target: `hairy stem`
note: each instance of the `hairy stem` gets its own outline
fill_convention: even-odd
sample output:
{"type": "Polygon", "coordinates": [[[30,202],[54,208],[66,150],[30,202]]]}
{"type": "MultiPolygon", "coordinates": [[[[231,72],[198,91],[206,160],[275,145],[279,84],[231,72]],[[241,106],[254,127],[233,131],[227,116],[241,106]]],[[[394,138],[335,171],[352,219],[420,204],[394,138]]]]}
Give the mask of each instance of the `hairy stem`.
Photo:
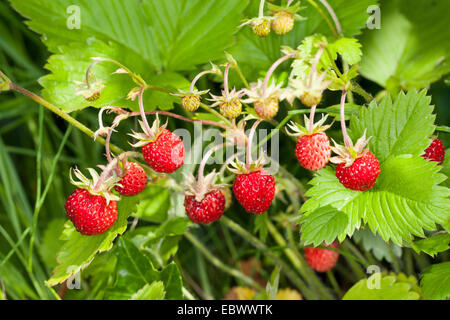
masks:
{"type": "Polygon", "coordinates": [[[260,123],[262,120],[260,119],[256,121],[255,121],[249,133],[248,141],[247,142],[246,161],[246,165],[247,169],[249,169],[252,161],[251,156],[252,151],[251,148],[252,141],[257,127],[260,123]]]}
{"type": "MultiPolygon", "coordinates": [[[[28,97],[49,110],[62,118],[84,133],[92,138],[94,137],[94,132],[84,125],[72,117],[68,114],[39,96],[26,89],[19,86],[13,83],[10,83],[10,89],[20,93],[28,97]]],[[[116,146],[112,145],[111,150],[117,153],[120,153],[124,151],[116,146]]],[[[99,136],[96,140],[105,145],[105,140],[99,136]]]]}
{"type": "Polygon", "coordinates": [[[315,105],[311,107],[311,109],[309,121],[309,129],[308,127],[309,133],[311,133],[313,132],[314,123],[314,119],[316,108],[317,105],[315,105]]]}
{"type": "Polygon", "coordinates": [[[345,104],[347,91],[344,89],[342,92],[342,94],[340,104],[340,116],[341,128],[345,145],[347,148],[351,147],[351,143],[352,144],[347,132],[345,120],[345,104]]]}
{"type": "Polygon", "coordinates": [[[195,76],[190,85],[189,92],[193,92],[195,85],[200,78],[204,75],[210,73],[214,73],[214,71],[210,70],[206,70],[202,72],[201,72],[195,76]]]}
{"type": "Polygon", "coordinates": [[[260,18],[264,16],[264,8],[265,0],[260,0],[258,15],[259,19],[260,18]]]}
{"type": "Polygon", "coordinates": [[[229,89],[228,80],[229,70],[231,63],[228,63],[226,66],[224,73],[224,90],[227,96],[229,93],[229,89]]]}
{"type": "Polygon", "coordinates": [[[326,22],[330,28],[334,36],[338,39],[339,35],[337,32],[333,23],[328,16],[317,4],[314,0],[307,0],[319,13],[325,20],[326,22]]]}
{"type": "Polygon", "coordinates": [[[266,96],[267,87],[271,76],[278,66],[285,61],[296,56],[298,54],[296,51],[292,53],[284,56],[275,61],[272,65],[268,70],[264,79],[262,90],[262,98],[265,98],[266,96]]]}
{"type": "Polygon", "coordinates": [[[337,31],[338,35],[342,35],[342,29],[336,14],[335,13],[333,9],[326,0],[319,0],[325,7],[329,13],[333,20],[337,31]]]}
{"type": "Polygon", "coordinates": [[[200,164],[198,172],[198,181],[199,185],[202,185],[204,177],[204,169],[208,160],[213,153],[224,147],[228,145],[226,142],[215,146],[214,146],[207,151],[200,164]]]}
{"type": "Polygon", "coordinates": [[[143,94],[145,90],[145,88],[146,87],[142,86],[139,92],[138,99],[140,113],[142,120],[144,124],[144,127],[147,132],[146,132],[150,137],[152,139],[154,138],[154,134],[151,129],[147,120],[144,107],[143,104],[143,94]]]}

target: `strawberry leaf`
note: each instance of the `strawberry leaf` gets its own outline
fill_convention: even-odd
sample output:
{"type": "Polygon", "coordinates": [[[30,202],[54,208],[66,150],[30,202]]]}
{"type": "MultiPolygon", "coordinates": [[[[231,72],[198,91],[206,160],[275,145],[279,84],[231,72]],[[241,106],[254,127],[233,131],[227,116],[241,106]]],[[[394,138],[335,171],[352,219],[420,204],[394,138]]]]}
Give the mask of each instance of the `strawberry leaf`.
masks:
{"type": "Polygon", "coordinates": [[[301,228],[301,239],[304,243],[304,245],[312,244],[315,246],[320,246],[324,241],[327,245],[332,243],[336,238],[336,237],[344,232],[348,224],[348,219],[347,214],[329,205],[318,208],[304,218],[304,222],[301,228]]]}
{"type": "Polygon", "coordinates": [[[343,300],[417,300],[421,297],[417,291],[415,283],[418,281],[412,276],[409,279],[404,276],[392,274],[388,275],[376,273],[367,279],[361,280],[348,290],[346,294],[344,295],[343,300]]]}
{"type": "Polygon", "coordinates": [[[373,233],[377,233],[386,241],[390,240],[399,245],[412,240],[412,235],[424,237],[423,229],[436,230],[436,224],[445,224],[450,218],[450,189],[438,185],[447,178],[438,172],[439,168],[436,164],[425,160],[420,157],[398,156],[391,157],[381,164],[381,172],[375,185],[372,189],[363,192],[346,189],[336,178],[334,170],[326,168],[318,172],[315,177],[310,183],[314,186],[305,193],[310,199],[305,202],[300,211],[309,216],[317,208],[330,205],[348,215],[348,224],[344,232],[339,237],[340,241],[347,235],[351,236],[355,230],[360,228],[362,221],[368,224],[373,233]]]}
{"type": "Polygon", "coordinates": [[[429,138],[433,133],[435,129],[434,123],[435,117],[432,113],[434,107],[430,105],[431,98],[427,96],[425,90],[418,92],[414,89],[405,94],[401,92],[393,103],[389,95],[378,104],[374,101],[370,104],[368,108],[362,108],[359,115],[352,115],[350,129],[351,138],[355,141],[364,134],[367,129],[367,137],[372,137],[369,144],[370,150],[377,158],[381,163],[391,156],[403,154],[411,154],[415,156],[421,155],[428,146],[430,142],[429,138]]]}
{"type": "Polygon", "coordinates": [[[165,296],[164,284],[160,281],[155,281],[150,284],[148,284],[144,285],[144,287],[131,296],[130,300],[163,300],[165,296]]]}
{"type": "Polygon", "coordinates": [[[118,218],[114,225],[106,232],[100,235],[88,236],[78,233],[73,226],[71,222],[67,222],[60,240],[65,240],[64,244],[57,255],[58,266],[54,270],[52,276],[47,283],[52,286],[61,283],[71,276],[82,270],[88,266],[97,253],[107,251],[111,249],[113,244],[113,240],[119,235],[123,234],[127,227],[127,220],[128,216],[135,212],[138,199],[138,197],[127,197],[121,199],[118,203],[118,218]]]}
{"type": "Polygon", "coordinates": [[[439,253],[447,250],[450,248],[449,243],[450,245],[450,234],[444,233],[445,234],[440,234],[424,239],[415,241],[412,243],[412,247],[417,253],[424,252],[430,255],[430,256],[434,256],[439,253]]]}
{"type": "Polygon", "coordinates": [[[435,300],[444,300],[450,297],[450,262],[442,262],[444,263],[435,264],[425,270],[421,277],[421,285],[425,298],[435,300]]]}

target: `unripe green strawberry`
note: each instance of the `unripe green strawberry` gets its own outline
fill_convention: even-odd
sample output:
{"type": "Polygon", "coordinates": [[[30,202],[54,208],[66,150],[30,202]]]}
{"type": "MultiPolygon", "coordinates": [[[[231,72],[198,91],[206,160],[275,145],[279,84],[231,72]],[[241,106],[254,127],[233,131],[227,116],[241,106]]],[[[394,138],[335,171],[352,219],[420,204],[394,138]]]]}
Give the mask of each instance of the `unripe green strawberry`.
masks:
{"type": "Polygon", "coordinates": [[[266,19],[260,19],[256,20],[251,23],[251,27],[254,34],[260,37],[265,37],[269,34],[271,29],[270,30],[271,23],[270,25],[270,20],[266,19]]]}
{"type": "Polygon", "coordinates": [[[319,104],[322,98],[322,94],[321,90],[307,90],[301,95],[300,99],[303,105],[308,106],[306,107],[311,107],[319,104]]]}
{"type": "Polygon", "coordinates": [[[240,100],[241,99],[230,99],[230,100],[222,102],[219,106],[219,110],[221,114],[227,118],[232,119],[236,118],[241,114],[242,110],[242,104],[240,100]]]}
{"type": "Polygon", "coordinates": [[[200,96],[196,95],[186,95],[181,98],[183,108],[187,111],[189,112],[193,112],[195,111],[199,108],[200,104],[200,96]]]}
{"type": "Polygon", "coordinates": [[[294,17],[293,13],[287,11],[281,10],[283,11],[278,11],[273,14],[275,18],[272,22],[271,26],[275,33],[279,35],[283,35],[287,33],[293,29],[294,25],[294,17]]]}
{"type": "Polygon", "coordinates": [[[261,99],[254,102],[254,105],[255,111],[261,118],[266,120],[271,119],[276,116],[277,113],[279,109],[279,105],[278,98],[276,97],[272,97],[265,99],[261,99]]]}

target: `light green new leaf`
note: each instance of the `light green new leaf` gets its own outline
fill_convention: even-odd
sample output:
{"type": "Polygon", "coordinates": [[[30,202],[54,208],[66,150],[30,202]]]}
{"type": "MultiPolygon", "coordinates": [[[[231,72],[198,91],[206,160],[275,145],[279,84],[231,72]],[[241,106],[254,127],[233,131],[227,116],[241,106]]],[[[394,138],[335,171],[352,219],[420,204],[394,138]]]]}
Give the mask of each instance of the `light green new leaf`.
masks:
{"type": "Polygon", "coordinates": [[[440,234],[424,239],[415,241],[412,243],[412,247],[417,253],[424,252],[432,256],[434,256],[439,253],[447,250],[450,248],[449,243],[450,245],[450,234],[444,233],[445,234],[440,234]]]}
{"type": "Polygon", "coordinates": [[[429,268],[422,274],[421,281],[421,285],[425,298],[435,300],[444,300],[450,297],[450,262],[446,262],[433,265],[429,268]]]}
{"type": "Polygon", "coordinates": [[[358,115],[353,115],[350,124],[350,134],[354,142],[367,130],[367,137],[372,137],[369,144],[371,152],[376,156],[380,163],[386,160],[390,156],[405,154],[409,154],[417,156],[421,155],[431,142],[429,138],[433,133],[435,129],[434,122],[436,116],[432,114],[433,108],[430,104],[431,98],[427,96],[425,90],[418,92],[414,89],[405,94],[401,92],[393,103],[389,96],[385,97],[378,105],[374,100],[368,108],[363,108],[358,115]]]}
{"type": "Polygon", "coordinates": [[[324,241],[327,245],[332,243],[338,236],[344,232],[348,224],[348,218],[346,213],[338,210],[332,206],[328,205],[319,208],[315,210],[310,214],[303,216],[301,220],[303,223],[301,227],[301,239],[304,243],[304,245],[312,244],[315,246],[320,246],[324,241]]]}
{"type": "Polygon", "coordinates": [[[431,2],[427,0],[417,0],[413,2],[406,0],[389,0],[382,3],[381,10],[381,24],[380,29],[366,30],[362,38],[363,50],[363,57],[360,71],[363,76],[387,88],[392,92],[396,92],[400,89],[423,88],[434,82],[450,71],[450,31],[447,25],[447,15],[450,10],[450,2],[446,0],[439,0],[431,2]]]}
{"type": "MultiPolygon", "coordinates": [[[[406,282],[401,280],[403,279],[395,275],[387,275],[376,273],[366,279],[361,280],[348,290],[346,294],[344,295],[343,300],[418,300],[420,296],[415,290],[414,286],[408,278],[406,282]]],[[[413,276],[414,280],[415,283],[416,281],[413,276]]]]}
{"type": "Polygon", "coordinates": [[[399,245],[412,240],[412,235],[424,237],[423,229],[436,230],[436,224],[442,224],[450,219],[450,189],[439,185],[446,177],[438,172],[439,167],[434,164],[419,157],[399,156],[387,159],[381,166],[381,172],[375,185],[372,189],[363,192],[347,189],[336,178],[334,170],[327,168],[320,171],[310,183],[314,186],[306,192],[306,196],[310,197],[301,208],[301,212],[311,213],[319,207],[330,205],[348,215],[348,224],[344,233],[339,236],[340,241],[347,235],[351,236],[355,230],[359,228],[363,219],[374,233],[378,233],[386,242],[390,240],[399,245]]]}
{"type": "Polygon", "coordinates": [[[100,235],[88,236],[78,233],[73,226],[71,222],[66,223],[61,239],[66,241],[57,256],[58,265],[54,270],[52,276],[47,282],[52,286],[61,283],[68,278],[88,266],[97,253],[110,250],[113,244],[114,239],[125,232],[127,225],[127,219],[136,209],[136,205],[138,201],[138,197],[124,197],[118,203],[118,218],[114,225],[106,232],[100,235]]]}
{"type": "Polygon", "coordinates": [[[150,284],[148,284],[144,285],[144,287],[131,296],[130,300],[163,300],[165,296],[164,284],[160,281],[155,281],[150,284]]]}
{"type": "Polygon", "coordinates": [[[361,45],[356,38],[340,38],[334,42],[330,44],[331,50],[335,51],[341,55],[343,60],[347,62],[347,63],[351,65],[356,64],[361,60],[362,51],[361,50],[361,45]]]}

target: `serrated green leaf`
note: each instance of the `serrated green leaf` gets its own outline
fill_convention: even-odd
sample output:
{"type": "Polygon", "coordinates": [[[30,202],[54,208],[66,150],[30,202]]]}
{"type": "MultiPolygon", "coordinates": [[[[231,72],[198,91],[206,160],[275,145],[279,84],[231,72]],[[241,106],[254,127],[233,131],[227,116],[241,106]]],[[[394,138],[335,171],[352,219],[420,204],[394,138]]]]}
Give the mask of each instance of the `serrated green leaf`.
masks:
{"type": "Polygon", "coordinates": [[[52,286],[61,283],[72,275],[87,267],[97,253],[110,250],[113,244],[113,240],[119,235],[123,234],[127,227],[127,219],[136,209],[136,205],[138,201],[138,197],[128,197],[121,199],[118,203],[118,218],[114,225],[106,232],[100,235],[88,236],[78,233],[73,226],[71,222],[66,223],[61,239],[66,241],[57,255],[58,266],[54,270],[52,276],[47,282],[52,286]]]}
{"type": "Polygon", "coordinates": [[[346,292],[342,300],[417,300],[421,297],[418,293],[413,291],[414,290],[413,285],[409,282],[399,281],[398,277],[394,275],[386,275],[377,273],[366,279],[361,280],[346,292]],[[375,284],[379,279],[379,287],[377,288],[375,284]]]}
{"type": "Polygon", "coordinates": [[[365,130],[367,130],[367,137],[372,137],[369,144],[371,152],[376,156],[380,163],[386,160],[391,155],[409,154],[417,156],[421,155],[428,146],[430,142],[430,137],[433,133],[435,129],[434,123],[435,117],[432,113],[433,108],[430,104],[431,98],[427,96],[425,89],[419,92],[412,90],[406,94],[400,93],[394,103],[388,95],[378,104],[374,101],[366,108],[361,109],[359,115],[353,115],[350,124],[350,134],[354,142],[363,135],[365,130]]]}
{"type": "Polygon", "coordinates": [[[59,236],[64,228],[66,220],[62,218],[57,218],[49,222],[44,232],[39,248],[39,252],[46,265],[51,268],[57,266],[56,255],[59,250],[64,243],[64,242],[58,239],[59,236]]]}
{"type": "Polygon", "coordinates": [[[450,51],[450,34],[447,25],[447,13],[450,9],[450,2],[443,0],[435,1],[431,4],[428,0],[418,0],[413,2],[406,0],[392,0],[382,2],[381,10],[381,29],[365,30],[362,40],[363,47],[363,58],[361,64],[361,74],[365,77],[394,92],[400,89],[408,90],[412,88],[424,88],[450,71],[449,55],[450,51]]]}
{"type": "Polygon", "coordinates": [[[131,296],[130,300],[163,300],[165,296],[165,294],[164,285],[162,281],[154,281],[153,283],[144,285],[144,287],[131,296]]]}
{"type": "Polygon", "coordinates": [[[336,178],[334,170],[326,168],[318,172],[315,178],[310,182],[313,186],[305,195],[311,198],[302,205],[301,212],[312,213],[316,208],[330,205],[348,214],[349,222],[344,233],[339,236],[340,241],[347,235],[352,235],[355,230],[361,226],[361,218],[368,224],[373,233],[377,233],[386,241],[390,240],[399,245],[411,241],[413,235],[424,237],[423,229],[436,230],[436,224],[442,224],[450,219],[450,189],[439,185],[446,177],[438,172],[440,168],[433,163],[419,157],[399,156],[387,159],[381,166],[381,172],[375,185],[372,189],[363,192],[346,189],[336,178]]]}
{"type": "Polygon", "coordinates": [[[152,222],[158,222],[160,223],[166,221],[168,216],[167,214],[170,207],[170,196],[169,189],[157,186],[148,186],[143,192],[143,199],[138,205],[136,216],[152,222]]]}
{"type": "Polygon", "coordinates": [[[334,42],[330,44],[331,50],[338,52],[342,57],[342,59],[351,65],[356,64],[361,60],[362,51],[361,50],[361,45],[356,38],[340,38],[334,42]]]}
{"type": "Polygon", "coordinates": [[[370,251],[374,255],[376,259],[380,261],[384,259],[389,262],[393,262],[393,258],[389,247],[390,245],[395,256],[400,258],[402,255],[402,248],[395,244],[387,244],[382,238],[377,235],[373,234],[369,229],[363,229],[359,230],[353,234],[353,238],[357,243],[361,243],[365,251],[370,251]]]}
{"type": "Polygon", "coordinates": [[[435,300],[444,300],[450,297],[450,262],[446,262],[433,265],[429,268],[422,274],[421,281],[421,285],[425,298],[435,300]]]}
{"type": "Polygon", "coordinates": [[[412,243],[412,247],[417,253],[424,252],[430,255],[430,256],[434,256],[439,253],[447,250],[450,248],[449,243],[450,245],[450,234],[444,233],[445,234],[440,234],[424,239],[415,241],[412,243]]]}
{"type": "Polygon", "coordinates": [[[315,246],[320,246],[324,241],[327,245],[332,243],[338,236],[344,232],[348,224],[348,218],[346,213],[338,210],[329,204],[328,206],[321,207],[315,210],[311,213],[302,217],[301,222],[303,222],[301,229],[301,239],[304,243],[304,245],[312,244],[315,246]]]}
{"type": "Polygon", "coordinates": [[[160,272],[156,270],[145,255],[130,240],[121,238],[118,243],[117,256],[117,265],[116,269],[117,275],[117,279],[114,288],[108,288],[107,299],[129,299],[132,295],[146,284],[150,284],[156,281],[162,281],[166,292],[165,299],[182,299],[182,283],[180,274],[176,265],[172,262],[160,272]]]}
{"type": "Polygon", "coordinates": [[[202,64],[221,58],[225,49],[233,44],[233,34],[237,31],[236,27],[240,24],[241,14],[248,2],[240,0],[222,0],[206,2],[202,0],[171,0],[155,1],[145,0],[142,6],[143,13],[151,30],[151,36],[155,41],[159,64],[157,69],[178,70],[187,70],[194,69],[195,65],[202,64]]]}

